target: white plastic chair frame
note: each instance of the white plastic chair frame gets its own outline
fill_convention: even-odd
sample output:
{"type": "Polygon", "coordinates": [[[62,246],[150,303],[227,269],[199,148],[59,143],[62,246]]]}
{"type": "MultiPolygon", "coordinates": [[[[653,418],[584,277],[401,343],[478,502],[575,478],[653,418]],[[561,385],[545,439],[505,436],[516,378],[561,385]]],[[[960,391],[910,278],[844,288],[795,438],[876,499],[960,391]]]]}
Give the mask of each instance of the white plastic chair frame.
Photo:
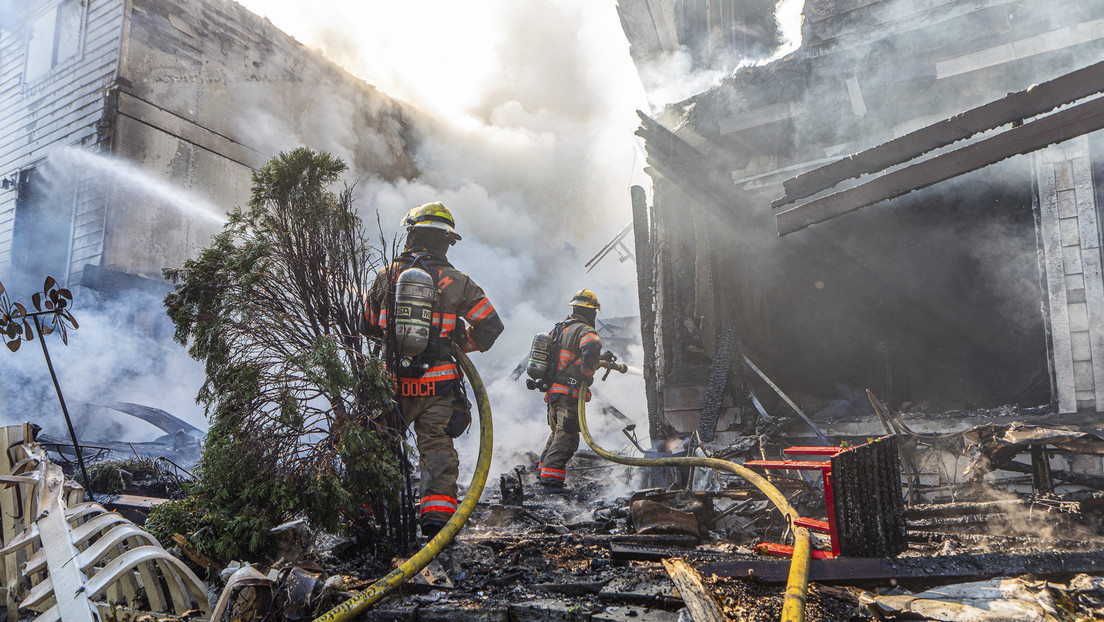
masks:
{"type": "MultiPolygon", "coordinates": [[[[0,551],[0,578],[8,592],[9,609],[19,596],[23,596],[18,606],[42,612],[34,622],[97,620],[96,607],[112,609],[117,603],[134,612],[145,611],[138,606],[147,603],[150,613],[180,615],[192,609],[201,609],[207,618],[211,614],[206,587],[183,562],[167,553],[155,538],[119,514],[107,511],[97,503],[83,502],[83,488],[65,483],[61,469],[49,461],[43,448],[21,440],[9,446],[6,455],[0,453],[0,493],[10,511],[0,517],[4,541],[0,551]],[[73,594],[59,602],[56,594],[73,594]],[[105,598],[110,602],[93,602],[105,598]]],[[[0,441],[8,441],[17,427],[0,428],[0,441]]]]}

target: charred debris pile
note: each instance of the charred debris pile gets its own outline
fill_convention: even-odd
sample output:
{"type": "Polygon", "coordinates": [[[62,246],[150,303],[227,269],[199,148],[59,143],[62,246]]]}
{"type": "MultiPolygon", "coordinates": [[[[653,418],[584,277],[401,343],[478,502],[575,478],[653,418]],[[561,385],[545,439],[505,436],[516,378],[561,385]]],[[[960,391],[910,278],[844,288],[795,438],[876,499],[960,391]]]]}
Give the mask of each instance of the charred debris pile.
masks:
{"type": "MultiPolygon", "coordinates": [[[[811,427],[795,415],[760,424],[756,434],[704,443],[696,433],[643,453],[650,455],[712,456],[758,467],[786,495],[804,518],[831,524],[816,540],[806,610],[807,620],[930,619],[934,620],[1093,619],[1104,603],[1104,534],[1101,530],[1104,482],[1076,467],[1086,456],[1100,456],[1104,441],[1091,419],[1060,423],[1043,412],[1013,408],[927,416],[895,412],[870,393],[882,437],[870,443],[839,432],[864,421],[810,417],[845,450],[834,455],[822,446],[803,446],[811,427]],[[953,433],[920,432],[967,416],[987,422],[953,433]],[[824,482],[831,490],[834,513],[829,517],[824,482]]],[[[375,620],[679,620],[684,610],[697,619],[778,620],[789,563],[784,548],[793,531],[762,494],[738,478],[703,469],[625,467],[613,464],[584,449],[568,464],[569,489],[552,493],[537,484],[536,457],[500,476],[488,489],[464,531],[427,568],[363,616],[375,620]]],[[[172,551],[208,577],[213,596],[232,591],[236,619],[311,620],[373,583],[403,558],[378,559],[367,544],[376,536],[370,529],[341,536],[316,532],[300,519],[278,527],[280,546],[270,559],[215,560],[195,550],[184,534],[175,535],[172,551]]],[[[101,481],[111,481],[110,469],[91,464],[101,481]]]]}

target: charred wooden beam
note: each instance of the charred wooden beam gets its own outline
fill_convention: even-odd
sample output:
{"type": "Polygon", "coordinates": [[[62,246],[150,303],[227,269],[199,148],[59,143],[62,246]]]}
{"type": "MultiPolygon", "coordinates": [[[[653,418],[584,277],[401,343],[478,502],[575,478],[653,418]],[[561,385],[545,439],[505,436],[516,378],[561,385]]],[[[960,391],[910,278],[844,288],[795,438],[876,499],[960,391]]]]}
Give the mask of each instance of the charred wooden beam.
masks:
{"type": "Polygon", "coordinates": [[[1033,486],[1036,492],[1040,494],[1048,494],[1053,492],[1053,482],[1052,471],[1049,459],[1049,455],[1045,447],[1037,446],[1033,446],[1030,452],[1032,463],[1032,468],[1033,486]]]}
{"type": "MultiPolygon", "coordinates": [[[[1049,474],[1050,478],[1054,480],[1058,480],[1099,490],[1104,490],[1104,477],[1060,470],[1051,470],[1049,474]]],[[[1032,465],[1015,461],[1012,461],[995,466],[996,470],[1002,470],[1035,475],[1035,469],[1032,465]]]]}
{"type": "Polygon", "coordinates": [[[896,437],[888,436],[841,452],[831,457],[833,500],[836,537],[841,554],[859,556],[895,556],[907,549],[903,499],[901,489],[901,468],[896,437]]]}
{"type": "Polygon", "coordinates": [[[1050,503],[1037,503],[1026,500],[1009,500],[1005,501],[971,502],[958,502],[935,504],[912,505],[905,508],[905,517],[910,520],[931,517],[995,514],[1018,512],[1030,512],[1034,513],[1043,512],[1079,512],[1079,503],[1074,501],[1050,503]]]}
{"type": "Polygon", "coordinates": [[[998,162],[1012,156],[1032,152],[1053,144],[1104,128],[1104,98],[1097,98],[1013,128],[996,135],[906,167],[857,186],[820,198],[782,212],[776,215],[777,233],[782,236],[882,201],[902,195],[998,162]]]}
{"type": "Polygon", "coordinates": [[[1015,93],[912,132],[867,150],[846,157],[783,182],[785,196],[773,202],[771,207],[780,207],[834,186],[845,180],[876,172],[985,131],[1046,113],[1058,107],[1104,91],[1104,61],[1015,93]]]}
{"type": "MultiPolygon", "coordinates": [[[[842,557],[824,560],[812,559],[810,566],[810,581],[844,583],[888,582],[894,580],[904,583],[910,580],[930,583],[952,583],[979,580],[1000,576],[1014,576],[1030,573],[1039,577],[1058,576],[1070,576],[1082,572],[1091,574],[1104,572],[1104,551],[1057,552],[1053,551],[1017,554],[974,554],[885,558],[842,557]]],[[[771,583],[786,582],[790,559],[770,560],[750,559],[736,561],[708,562],[698,566],[699,571],[706,575],[711,573],[724,577],[746,578],[753,577],[771,583]]]]}
{"type": "Polygon", "coordinates": [[[717,167],[709,157],[643,112],[637,111],[642,122],[635,134],[645,139],[649,164],[707,209],[726,209],[733,205],[745,205],[750,202],[745,192],[734,184],[729,173],[717,167]]]}
{"type": "Polygon", "coordinates": [[[628,592],[601,591],[595,596],[599,602],[632,605],[673,611],[684,607],[685,603],[682,598],[668,595],[628,592]]]}
{"type": "Polygon", "coordinates": [[[656,440],[666,438],[665,422],[657,392],[658,379],[656,372],[656,343],[655,278],[655,262],[651,222],[644,188],[635,184],[630,189],[633,217],[632,227],[634,236],[638,282],[638,300],[640,315],[641,340],[644,352],[643,368],[645,379],[646,404],[648,409],[649,437],[656,440]]]}
{"type": "Polygon", "coordinates": [[[702,403],[702,409],[699,426],[699,433],[703,442],[710,442],[715,438],[716,428],[724,397],[728,390],[733,372],[739,369],[738,361],[741,357],[738,328],[739,320],[737,309],[734,305],[730,309],[721,334],[715,342],[713,359],[710,366],[708,383],[702,403]]]}

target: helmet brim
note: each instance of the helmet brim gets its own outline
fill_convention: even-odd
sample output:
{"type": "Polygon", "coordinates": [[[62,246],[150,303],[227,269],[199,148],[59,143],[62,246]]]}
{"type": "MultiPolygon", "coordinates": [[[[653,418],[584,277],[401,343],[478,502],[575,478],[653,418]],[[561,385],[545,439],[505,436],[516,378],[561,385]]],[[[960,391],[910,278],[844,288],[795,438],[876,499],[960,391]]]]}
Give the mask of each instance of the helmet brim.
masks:
{"type": "Polygon", "coordinates": [[[423,221],[408,227],[408,230],[415,228],[432,228],[442,230],[446,232],[456,240],[462,240],[461,236],[457,233],[453,227],[445,223],[430,221],[423,221]]]}

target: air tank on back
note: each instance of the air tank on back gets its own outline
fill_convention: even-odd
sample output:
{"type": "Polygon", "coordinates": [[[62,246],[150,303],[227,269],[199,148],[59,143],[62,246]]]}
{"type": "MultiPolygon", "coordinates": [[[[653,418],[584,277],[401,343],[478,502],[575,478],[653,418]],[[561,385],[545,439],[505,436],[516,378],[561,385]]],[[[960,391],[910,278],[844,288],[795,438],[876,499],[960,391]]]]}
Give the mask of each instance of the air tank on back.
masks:
{"type": "Polygon", "coordinates": [[[531,380],[526,383],[532,389],[539,388],[544,392],[548,387],[541,388],[542,381],[545,380],[550,370],[554,370],[558,365],[558,360],[553,362],[553,356],[558,356],[559,346],[549,333],[538,333],[533,339],[526,367],[527,374],[531,380]]]}
{"type": "Polygon", "coordinates": [[[396,282],[395,303],[395,331],[396,343],[399,355],[405,357],[414,357],[425,351],[429,341],[436,290],[432,277],[424,270],[417,268],[410,268],[401,273],[396,282]]]}

